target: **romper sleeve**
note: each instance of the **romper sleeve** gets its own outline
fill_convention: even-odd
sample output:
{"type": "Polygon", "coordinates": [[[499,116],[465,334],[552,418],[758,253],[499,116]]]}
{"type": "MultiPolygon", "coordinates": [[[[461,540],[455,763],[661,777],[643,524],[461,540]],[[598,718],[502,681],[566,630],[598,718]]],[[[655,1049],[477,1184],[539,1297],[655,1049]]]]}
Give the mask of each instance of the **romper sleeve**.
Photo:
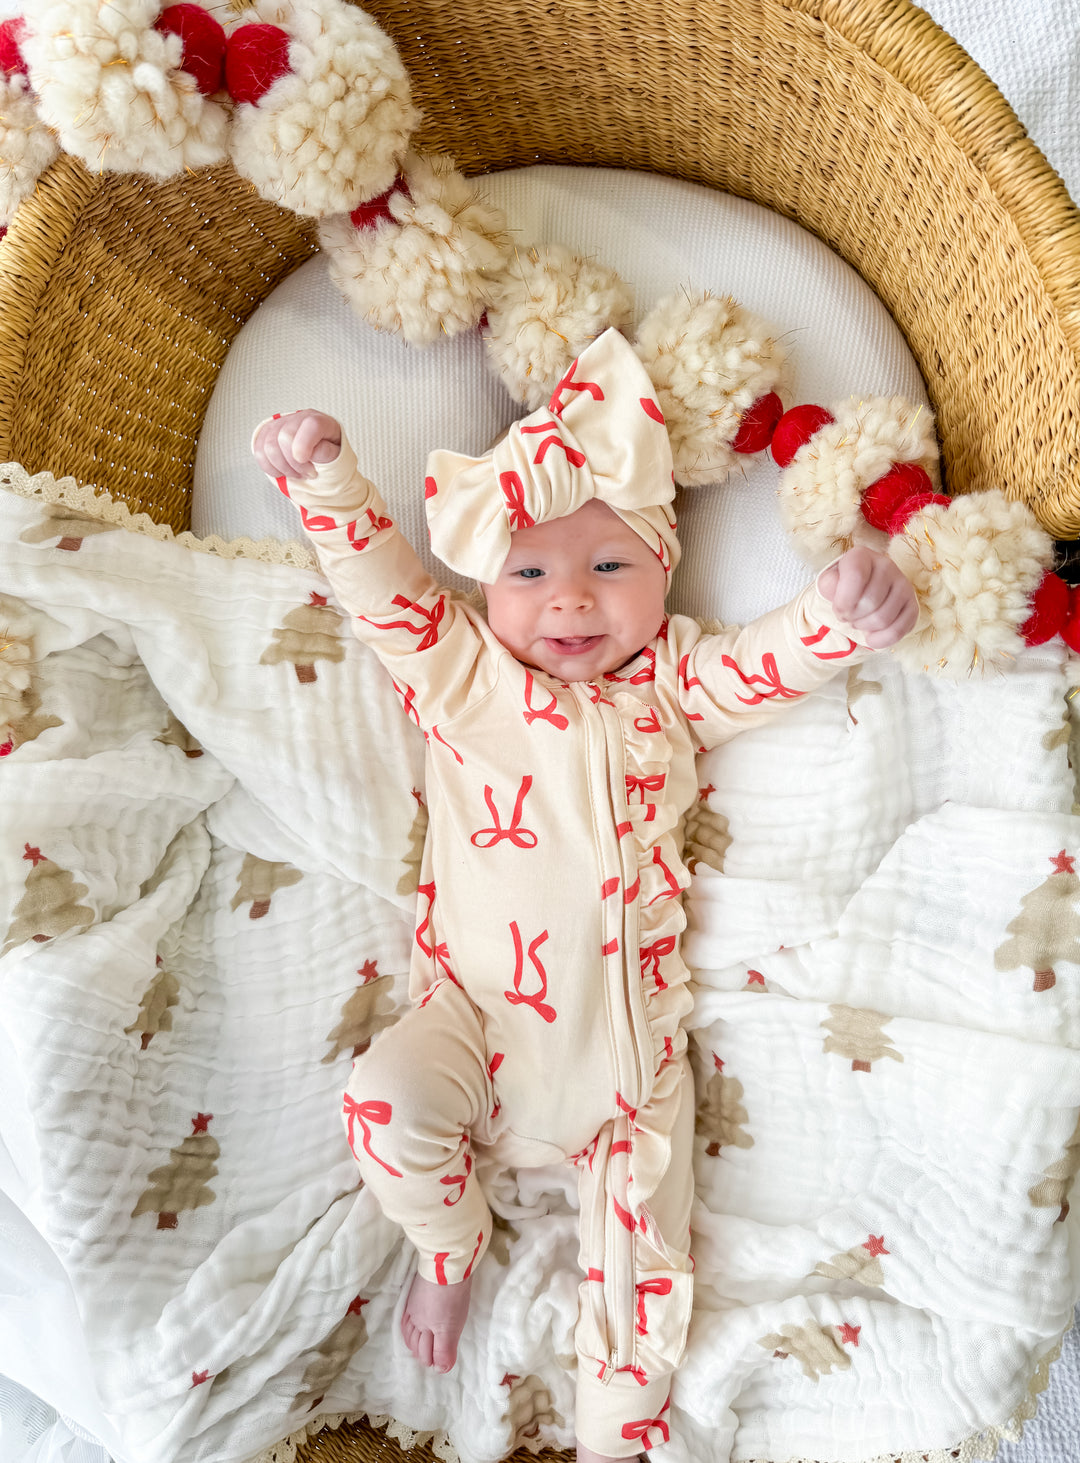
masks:
{"type": "Polygon", "coordinates": [[[488,653],[491,638],[483,618],[451,590],[437,584],[398,529],[376,488],[359,470],[354,450],[343,436],[339,455],[332,463],[317,465],[314,478],[275,478],[278,488],[296,504],[321,566],[357,637],[371,647],[391,676],[408,713],[426,732],[439,721],[448,721],[489,690],[495,679],[494,656],[488,653]]]}
{"type": "Polygon", "coordinates": [[[678,646],[678,694],[680,706],[704,748],[712,746],[765,721],[829,681],[841,669],[846,669],[872,653],[855,631],[839,620],[830,602],[818,591],[816,579],[789,603],[744,626],[727,627],[716,634],[692,636],[678,646]]]}

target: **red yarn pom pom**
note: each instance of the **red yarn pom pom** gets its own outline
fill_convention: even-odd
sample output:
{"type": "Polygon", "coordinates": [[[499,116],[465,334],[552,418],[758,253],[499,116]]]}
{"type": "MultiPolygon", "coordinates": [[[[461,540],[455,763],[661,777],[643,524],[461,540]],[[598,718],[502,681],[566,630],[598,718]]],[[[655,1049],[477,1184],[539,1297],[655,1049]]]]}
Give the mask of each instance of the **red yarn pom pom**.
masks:
{"type": "Polygon", "coordinates": [[[890,527],[897,510],[905,500],[917,496],[927,499],[933,496],[933,486],[926,472],[916,463],[897,463],[884,475],[864,490],[860,505],[863,516],[871,526],[892,534],[899,530],[890,527]]]}
{"type": "Polygon", "coordinates": [[[363,202],[350,212],[350,220],[356,228],[361,230],[375,227],[380,220],[393,218],[389,206],[389,201],[393,192],[400,191],[408,195],[408,190],[403,176],[399,174],[393,183],[383,194],[363,202]]]}
{"type": "Polygon", "coordinates": [[[17,17],[6,20],[0,25],[0,68],[8,75],[17,73],[28,74],[28,67],[21,53],[20,44],[25,34],[26,24],[22,17],[17,17]]]}
{"type": "Polygon", "coordinates": [[[1058,575],[1047,571],[1030,600],[1031,612],[1027,620],[1019,628],[1019,634],[1027,645],[1044,644],[1060,632],[1064,636],[1064,626],[1070,606],[1070,589],[1058,575]]]}
{"type": "Polygon", "coordinates": [[[731,445],[735,452],[746,454],[756,453],[767,447],[772,439],[778,423],[783,415],[783,405],[778,393],[771,392],[756,399],[743,415],[736,435],[731,445]]]}
{"type": "Polygon", "coordinates": [[[797,452],[817,431],[836,420],[825,408],[815,405],[807,404],[794,407],[781,417],[773,433],[770,450],[774,459],[781,468],[789,466],[797,452]]]}
{"type": "Polygon", "coordinates": [[[228,39],[225,61],[225,79],[228,92],[236,102],[257,103],[275,81],[289,72],[289,37],[283,30],[270,24],[255,23],[239,27],[228,39]]]}
{"type": "Polygon", "coordinates": [[[891,536],[901,533],[911,517],[931,505],[951,506],[951,499],[945,495],[927,491],[912,493],[899,503],[890,517],[886,526],[886,532],[891,536]]]}
{"type": "Polygon", "coordinates": [[[164,34],[174,34],[180,36],[182,43],[181,69],[193,77],[200,92],[207,96],[223,90],[226,41],[225,33],[221,25],[200,6],[192,3],[179,3],[167,7],[160,14],[154,24],[155,29],[164,34]]]}

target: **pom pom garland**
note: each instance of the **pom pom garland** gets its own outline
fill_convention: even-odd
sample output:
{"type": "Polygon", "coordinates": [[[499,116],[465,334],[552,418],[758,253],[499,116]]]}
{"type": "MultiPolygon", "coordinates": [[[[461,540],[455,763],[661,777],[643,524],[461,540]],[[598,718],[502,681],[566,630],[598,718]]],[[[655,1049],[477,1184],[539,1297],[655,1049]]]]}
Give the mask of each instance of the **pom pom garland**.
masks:
{"type": "Polygon", "coordinates": [[[179,3],[168,7],[160,13],[153,27],[161,33],[179,35],[181,42],[180,69],[192,76],[200,93],[204,95],[212,95],[223,90],[226,43],[225,32],[219,23],[196,3],[179,3]]]}
{"type": "Polygon", "coordinates": [[[409,196],[407,182],[402,174],[398,174],[393,184],[382,194],[359,205],[349,213],[349,219],[354,227],[361,230],[374,227],[381,220],[392,220],[393,216],[390,205],[392,195],[399,191],[409,196]]]}
{"type": "Polygon", "coordinates": [[[770,445],[770,450],[775,462],[782,468],[788,467],[799,449],[805,445],[818,430],[836,420],[826,408],[814,405],[803,405],[792,408],[784,414],[777,424],[770,445]]]}
{"type": "Polygon", "coordinates": [[[54,134],[39,121],[35,104],[26,75],[17,71],[0,78],[0,157],[5,163],[0,169],[0,224],[6,229],[21,202],[33,192],[39,176],[58,154],[58,145],[54,134]]]}
{"type": "Polygon", "coordinates": [[[609,326],[624,330],[632,320],[633,299],[629,289],[613,270],[556,243],[518,251],[508,258],[504,269],[491,281],[484,333],[491,359],[512,398],[534,410],[545,404],[575,358],[609,326]]]}
{"type": "Polygon", "coordinates": [[[768,324],[731,298],[707,293],[697,298],[679,292],[660,301],[639,324],[635,348],[653,383],[671,438],[676,483],[688,487],[722,482],[736,465],[740,453],[761,448],[735,445],[749,412],[756,411],[743,442],[763,440],[770,417],[774,424],[786,373],[786,355],[768,324]]]}
{"type": "Polygon", "coordinates": [[[237,172],[254,185],[261,196],[306,217],[325,218],[349,212],[392,186],[419,120],[402,62],[392,42],[365,12],[341,0],[305,0],[305,4],[271,10],[283,24],[243,27],[231,36],[226,57],[226,79],[237,103],[228,145],[237,172]],[[269,35],[277,30],[288,46],[269,35]],[[242,31],[254,32],[250,46],[242,31]]]}
{"type": "Polygon", "coordinates": [[[52,0],[31,12],[21,47],[37,99],[38,119],[55,131],[61,147],[95,171],[141,172],[160,182],[188,170],[223,162],[228,115],[222,105],[200,94],[194,76],[181,69],[184,47],[182,35],[155,30],[158,0],[112,0],[100,6],[96,0],[52,0]]]}
{"type": "Polygon", "coordinates": [[[745,455],[757,453],[765,449],[773,438],[776,427],[784,413],[782,400],[776,392],[769,392],[756,400],[742,416],[737,434],[731,444],[733,452],[745,455]]]}
{"type": "Polygon", "coordinates": [[[421,345],[474,327],[488,305],[492,279],[505,265],[509,250],[502,213],[486,205],[448,157],[410,154],[404,166],[405,187],[391,190],[387,205],[391,217],[375,221],[374,227],[356,228],[347,214],[322,221],[319,242],[328,256],[330,276],[354,309],[375,328],[398,332],[408,342],[421,345]]]}

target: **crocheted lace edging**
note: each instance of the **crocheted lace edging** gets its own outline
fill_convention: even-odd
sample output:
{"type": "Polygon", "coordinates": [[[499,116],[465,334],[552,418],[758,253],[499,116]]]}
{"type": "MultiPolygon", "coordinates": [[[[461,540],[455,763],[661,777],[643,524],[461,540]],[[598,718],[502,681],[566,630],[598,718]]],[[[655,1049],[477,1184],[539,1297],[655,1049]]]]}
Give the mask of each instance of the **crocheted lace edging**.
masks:
{"type": "MultiPolygon", "coordinates": [[[[1027,1394],[1005,1422],[986,1427],[954,1447],[874,1455],[860,1463],[984,1463],[995,1458],[1001,1441],[1018,1441],[1025,1423],[1036,1415],[1038,1397],[1048,1386],[1050,1366],[1059,1358],[1062,1342],[1072,1323],[1061,1340],[1041,1358],[1028,1381],[1027,1394]]],[[[343,1424],[366,1420],[372,1428],[381,1429],[406,1452],[429,1443],[436,1457],[446,1463],[459,1463],[459,1456],[444,1431],[416,1431],[387,1415],[361,1413],[320,1415],[276,1445],[249,1459],[247,1463],[295,1463],[297,1450],[323,1429],[336,1429],[343,1424]]],[[[754,1459],[751,1463],[815,1463],[819,1461],[799,1457],[786,1459],[754,1459]]],[[[552,1445],[538,1439],[525,1441],[532,1452],[552,1445]]]]}

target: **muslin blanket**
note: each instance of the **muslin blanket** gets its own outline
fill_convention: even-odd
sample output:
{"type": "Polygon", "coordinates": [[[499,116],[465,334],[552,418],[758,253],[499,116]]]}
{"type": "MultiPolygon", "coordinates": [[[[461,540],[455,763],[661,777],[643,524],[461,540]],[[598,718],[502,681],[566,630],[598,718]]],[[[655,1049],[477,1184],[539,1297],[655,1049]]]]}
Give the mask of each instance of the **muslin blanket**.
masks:
{"type": "MultiPolygon", "coordinates": [[[[358,1181],[338,1112],[350,1061],[402,1008],[425,814],[421,738],[302,552],[202,545],[8,465],[0,498],[0,754],[0,1133],[23,1178],[26,1211],[69,1275],[119,1463],[238,1463],[330,1415],[391,1415],[467,1463],[493,1463],[522,1440],[570,1444],[576,1273],[575,1174],[559,1168],[485,1174],[497,1221],[455,1372],[435,1377],[409,1358],[395,1324],[413,1260],[358,1181]]],[[[1074,667],[1057,643],[1024,653],[1007,675],[957,684],[900,674],[886,653],[871,658],[781,719],[704,757],[686,838],[694,869],[685,952],[698,982],[693,1044],[699,1081],[695,1323],[670,1406],[642,1439],[659,1463],[932,1456],[978,1434],[986,1442],[1026,1399],[1030,1375],[1061,1336],[1080,1290],[1068,1193],[1080,1160],[1080,823],[1073,815],[1066,698],[1074,667]]]]}

